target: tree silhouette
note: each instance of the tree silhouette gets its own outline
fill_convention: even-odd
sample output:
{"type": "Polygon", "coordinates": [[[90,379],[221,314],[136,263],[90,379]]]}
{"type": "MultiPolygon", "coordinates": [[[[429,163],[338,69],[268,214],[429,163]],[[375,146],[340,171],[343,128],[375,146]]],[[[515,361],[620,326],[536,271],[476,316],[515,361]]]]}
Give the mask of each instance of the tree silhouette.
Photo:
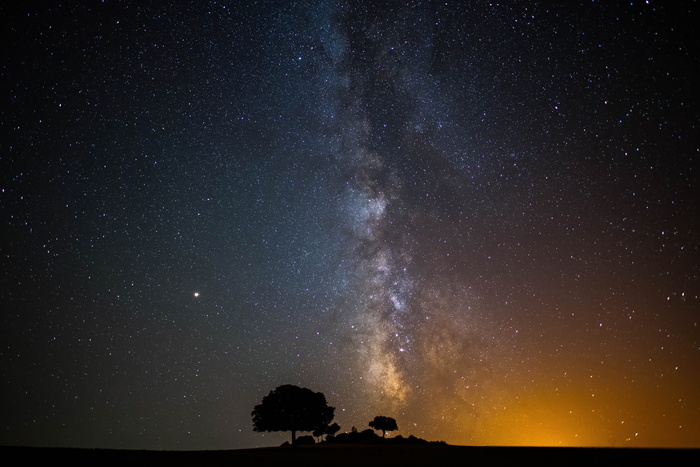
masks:
{"type": "Polygon", "coordinates": [[[340,430],[340,426],[336,423],[334,423],[332,424],[326,428],[325,434],[332,436],[333,436],[340,430]]]}
{"type": "Polygon", "coordinates": [[[326,428],[328,427],[323,426],[315,429],[312,434],[317,440],[319,443],[321,437],[326,434],[326,428]]]}
{"type": "Polygon", "coordinates": [[[382,436],[384,439],[386,431],[391,431],[398,430],[396,420],[390,417],[376,416],[373,420],[369,422],[369,426],[374,429],[382,431],[382,436]]]}
{"type": "Polygon", "coordinates": [[[296,431],[313,431],[322,426],[328,426],[334,416],[334,407],[328,406],[324,395],[320,392],[316,393],[306,388],[302,388],[292,385],[283,385],[276,388],[263,398],[262,403],[256,406],[252,412],[253,428],[256,432],[287,431],[292,431],[292,445],[296,446],[296,431]]]}

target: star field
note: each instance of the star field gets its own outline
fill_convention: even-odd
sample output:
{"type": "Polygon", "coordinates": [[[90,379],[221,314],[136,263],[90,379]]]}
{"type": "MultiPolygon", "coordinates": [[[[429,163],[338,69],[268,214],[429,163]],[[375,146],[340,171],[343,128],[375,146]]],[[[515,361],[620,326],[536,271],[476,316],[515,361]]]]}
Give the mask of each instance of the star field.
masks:
{"type": "Polygon", "coordinates": [[[698,156],[697,40],[685,20],[698,13],[695,1],[569,2],[380,2],[360,1],[142,2],[108,0],[0,7],[6,45],[0,70],[0,183],[2,312],[0,316],[0,445],[155,449],[231,449],[280,444],[287,433],[253,433],[250,411],[274,387],[291,383],[324,393],[343,431],[362,429],[378,414],[397,419],[400,434],[464,445],[518,445],[700,447],[700,309],[697,190],[698,156]]]}

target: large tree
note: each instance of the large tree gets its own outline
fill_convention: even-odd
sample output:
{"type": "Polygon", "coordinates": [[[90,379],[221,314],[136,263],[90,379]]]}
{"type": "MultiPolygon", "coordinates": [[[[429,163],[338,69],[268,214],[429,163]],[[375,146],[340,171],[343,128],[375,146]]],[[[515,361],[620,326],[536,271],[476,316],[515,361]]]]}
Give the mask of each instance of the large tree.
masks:
{"type": "Polygon", "coordinates": [[[292,431],[292,446],[296,445],[296,431],[314,431],[320,427],[327,426],[333,420],[335,408],[328,406],[324,395],[320,392],[316,393],[306,388],[302,388],[292,385],[283,385],[276,388],[263,398],[262,403],[256,406],[251,414],[253,419],[253,429],[258,432],[285,431],[292,431]]]}
{"type": "Polygon", "coordinates": [[[393,431],[398,429],[398,427],[395,419],[390,417],[380,416],[376,416],[373,420],[369,422],[369,426],[374,429],[382,431],[382,436],[384,439],[386,431],[393,431]]]}

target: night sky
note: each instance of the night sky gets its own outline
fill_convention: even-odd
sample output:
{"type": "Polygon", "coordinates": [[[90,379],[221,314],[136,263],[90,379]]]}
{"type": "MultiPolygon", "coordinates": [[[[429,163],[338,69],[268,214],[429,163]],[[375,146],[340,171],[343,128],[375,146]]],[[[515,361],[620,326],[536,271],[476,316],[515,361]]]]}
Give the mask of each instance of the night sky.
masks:
{"type": "Polygon", "coordinates": [[[343,431],[364,430],[376,414],[396,418],[401,434],[465,445],[700,446],[700,249],[697,31],[698,4],[694,1],[415,1],[388,3],[372,1],[108,1],[15,3],[0,7],[2,30],[0,133],[0,444],[143,449],[229,449],[280,444],[290,433],[255,433],[250,412],[275,386],[293,384],[324,393],[343,431]]]}

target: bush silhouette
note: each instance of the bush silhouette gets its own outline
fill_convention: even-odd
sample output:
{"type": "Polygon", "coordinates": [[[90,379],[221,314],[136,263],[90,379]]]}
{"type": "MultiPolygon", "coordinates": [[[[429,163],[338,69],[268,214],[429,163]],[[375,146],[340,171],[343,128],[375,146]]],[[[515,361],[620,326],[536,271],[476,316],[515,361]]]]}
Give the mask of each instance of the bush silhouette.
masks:
{"type": "Polygon", "coordinates": [[[327,435],[327,438],[332,437],[340,430],[340,426],[336,423],[330,424],[332,425],[318,427],[313,433],[313,436],[320,439],[323,435],[327,435]]]}
{"type": "Polygon", "coordinates": [[[336,444],[375,444],[383,441],[382,438],[375,434],[374,430],[368,429],[361,432],[356,431],[352,431],[348,433],[342,433],[335,436],[328,441],[336,444]]]}

